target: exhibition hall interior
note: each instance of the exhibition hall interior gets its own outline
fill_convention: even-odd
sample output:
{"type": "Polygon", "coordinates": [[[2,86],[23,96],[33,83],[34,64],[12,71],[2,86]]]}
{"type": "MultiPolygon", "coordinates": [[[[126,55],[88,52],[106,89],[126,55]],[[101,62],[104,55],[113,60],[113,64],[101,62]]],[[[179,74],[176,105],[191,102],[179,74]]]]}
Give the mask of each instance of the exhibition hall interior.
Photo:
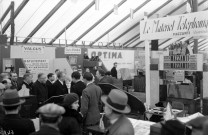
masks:
{"type": "Polygon", "coordinates": [[[208,0],[0,0],[0,135],[208,135],[208,33],[208,0]]]}

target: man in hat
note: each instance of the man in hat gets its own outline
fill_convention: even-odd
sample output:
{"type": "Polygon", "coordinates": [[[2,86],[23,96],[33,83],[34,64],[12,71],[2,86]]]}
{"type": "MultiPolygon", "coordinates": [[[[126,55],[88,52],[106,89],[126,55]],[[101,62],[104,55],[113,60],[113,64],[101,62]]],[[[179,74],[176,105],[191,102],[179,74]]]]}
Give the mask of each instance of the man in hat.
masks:
{"type": "Polygon", "coordinates": [[[101,98],[102,92],[101,88],[93,83],[93,77],[91,73],[87,72],[86,72],[83,77],[83,80],[86,85],[86,88],[83,90],[82,95],[81,103],[81,107],[80,111],[83,116],[84,120],[84,125],[85,127],[89,126],[98,125],[100,117],[101,102],[101,98]]]}
{"type": "Polygon", "coordinates": [[[108,96],[102,96],[101,99],[105,106],[104,107],[104,111],[106,116],[110,121],[111,125],[108,129],[107,135],[134,135],[134,131],[133,127],[131,123],[124,114],[126,114],[130,112],[131,110],[127,103],[128,101],[128,97],[123,91],[115,89],[111,90],[111,91],[108,96]]]}
{"type": "Polygon", "coordinates": [[[101,69],[98,69],[96,72],[96,76],[98,79],[99,80],[98,83],[106,83],[113,84],[113,78],[110,76],[105,75],[105,71],[101,69]]]}
{"type": "Polygon", "coordinates": [[[19,135],[28,135],[36,130],[35,129],[33,122],[31,120],[22,118],[19,116],[19,112],[21,107],[20,106],[26,101],[24,100],[19,98],[19,96],[17,90],[13,90],[9,89],[5,91],[2,98],[2,102],[0,102],[0,105],[3,106],[3,107],[5,111],[5,116],[2,118],[0,118],[0,131],[6,134],[19,135]]]}
{"type": "Polygon", "coordinates": [[[113,68],[111,70],[111,76],[116,78],[117,80],[117,69],[116,71],[117,66],[117,62],[115,62],[113,68]]]}
{"type": "Polygon", "coordinates": [[[41,122],[40,130],[34,133],[30,134],[31,135],[61,135],[59,131],[58,125],[61,121],[62,120],[62,116],[61,115],[65,113],[65,109],[62,107],[56,104],[49,103],[51,104],[47,104],[39,108],[37,112],[39,113],[40,122],[41,122]]]}

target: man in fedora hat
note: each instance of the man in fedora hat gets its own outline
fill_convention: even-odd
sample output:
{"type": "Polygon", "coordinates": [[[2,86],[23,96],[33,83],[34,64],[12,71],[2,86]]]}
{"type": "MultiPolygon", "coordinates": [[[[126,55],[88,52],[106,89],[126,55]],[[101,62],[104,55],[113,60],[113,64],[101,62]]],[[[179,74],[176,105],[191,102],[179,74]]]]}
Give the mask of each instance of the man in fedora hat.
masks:
{"type": "Polygon", "coordinates": [[[36,130],[35,129],[33,122],[31,120],[22,118],[19,115],[19,111],[21,107],[21,103],[22,104],[26,101],[22,99],[21,100],[18,94],[17,90],[13,90],[9,89],[5,91],[2,98],[2,102],[0,102],[0,105],[3,106],[3,107],[5,111],[5,116],[2,118],[0,118],[0,132],[7,133],[5,134],[20,135],[28,135],[36,130]]]}
{"type": "Polygon", "coordinates": [[[110,121],[111,125],[108,129],[107,135],[134,135],[134,131],[133,127],[131,123],[124,114],[130,113],[131,110],[127,103],[128,102],[128,98],[126,94],[122,91],[121,90],[113,89],[111,91],[108,96],[102,96],[101,99],[105,106],[104,107],[104,111],[106,116],[110,121]]]}
{"type": "Polygon", "coordinates": [[[61,121],[62,120],[62,116],[61,115],[65,113],[65,109],[62,107],[56,104],[49,103],[51,104],[47,104],[39,108],[37,112],[40,114],[39,116],[41,124],[40,130],[34,133],[30,134],[31,135],[61,135],[59,131],[58,125],[61,121]]]}

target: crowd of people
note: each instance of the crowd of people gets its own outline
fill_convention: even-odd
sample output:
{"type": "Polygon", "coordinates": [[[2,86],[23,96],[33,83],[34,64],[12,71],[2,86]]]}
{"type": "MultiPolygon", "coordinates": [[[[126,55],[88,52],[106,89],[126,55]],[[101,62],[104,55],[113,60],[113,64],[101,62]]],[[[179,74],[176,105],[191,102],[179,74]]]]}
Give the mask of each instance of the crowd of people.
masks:
{"type": "MultiPolygon", "coordinates": [[[[43,73],[38,73],[36,82],[33,82],[33,74],[29,73],[25,73],[20,84],[16,73],[1,73],[0,94],[0,134],[9,135],[9,134],[16,135],[43,135],[47,134],[60,135],[58,134],[67,135],[75,135],[87,134],[87,127],[97,125],[99,125],[101,116],[101,111],[104,111],[106,119],[105,125],[108,129],[107,133],[111,135],[125,133],[131,135],[135,134],[132,126],[124,114],[130,112],[130,108],[127,104],[128,98],[126,94],[119,90],[114,90],[107,96],[102,95],[102,90],[98,85],[94,83],[95,78],[91,72],[87,72],[82,75],[77,71],[73,72],[71,75],[71,87],[69,90],[66,84],[66,73],[57,69],[54,73],[50,73],[47,75],[43,73]],[[35,95],[36,97],[39,108],[37,111],[41,125],[39,131],[35,131],[35,127],[33,123],[30,119],[20,117],[21,105],[26,101],[20,96],[25,96],[24,93],[29,93],[29,95],[35,95]],[[63,101],[59,104],[49,103],[44,103],[50,98],[56,96],[60,96],[64,95],[63,101]]],[[[102,69],[98,69],[95,75],[99,83],[113,83],[113,78],[109,72],[105,73],[102,69]]]]}
{"type": "MultiPolygon", "coordinates": [[[[87,128],[91,126],[100,125],[103,121],[105,129],[107,135],[134,135],[134,129],[130,121],[125,114],[128,114],[131,110],[128,104],[128,96],[123,91],[114,89],[110,91],[109,95],[104,95],[99,85],[94,83],[95,76],[99,83],[107,83],[114,84],[114,77],[111,76],[111,72],[105,72],[101,69],[98,69],[94,78],[93,73],[87,72],[82,75],[77,71],[73,72],[71,75],[71,86],[69,90],[66,84],[67,77],[65,72],[58,70],[53,73],[46,75],[43,73],[38,73],[36,82],[33,82],[33,75],[30,73],[25,73],[21,83],[18,82],[18,78],[16,73],[1,73],[0,94],[0,134],[7,135],[76,135],[87,134],[87,128]],[[25,103],[25,99],[21,97],[21,93],[28,93],[36,96],[37,101],[39,108],[37,111],[40,122],[40,129],[36,132],[34,124],[30,119],[21,117],[20,115],[21,105],[25,103]],[[45,103],[45,101],[52,97],[63,95],[63,101],[58,104],[50,103],[45,103]],[[104,117],[101,115],[102,111],[105,115],[104,117]]],[[[161,135],[206,135],[206,125],[208,125],[205,121],[208,117],[201,118],[201,124],[196,124],[198,120],[189,122],[188,126],[183,124],[177,120],[171,120],[161,124],[161,135]],[[188,128],[192,126],[192,129],[188,128]]],[[[116,62],[113,66],[116,67],[116,62]]]]}

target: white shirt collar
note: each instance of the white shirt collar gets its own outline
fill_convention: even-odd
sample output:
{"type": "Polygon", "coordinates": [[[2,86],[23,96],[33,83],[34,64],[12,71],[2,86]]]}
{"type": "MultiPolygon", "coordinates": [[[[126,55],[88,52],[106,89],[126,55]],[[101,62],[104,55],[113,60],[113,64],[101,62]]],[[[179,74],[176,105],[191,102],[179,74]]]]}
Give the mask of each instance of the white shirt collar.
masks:
{"type": "Polygon", "coordinates": [[[110,123],[113,124],[119,119],[117,117],[116,119],[110,120],[110,123]]]}
{"type": "Polygon", "coordinates": [[[63,83],[60,79],[59,81],[63,86],[63,83]]]}
{"type": "Polygon", "coordinates": [[[92,81],[88,83],[87,82],[87,86],[90,84],[94,83],[92,81]]]}

